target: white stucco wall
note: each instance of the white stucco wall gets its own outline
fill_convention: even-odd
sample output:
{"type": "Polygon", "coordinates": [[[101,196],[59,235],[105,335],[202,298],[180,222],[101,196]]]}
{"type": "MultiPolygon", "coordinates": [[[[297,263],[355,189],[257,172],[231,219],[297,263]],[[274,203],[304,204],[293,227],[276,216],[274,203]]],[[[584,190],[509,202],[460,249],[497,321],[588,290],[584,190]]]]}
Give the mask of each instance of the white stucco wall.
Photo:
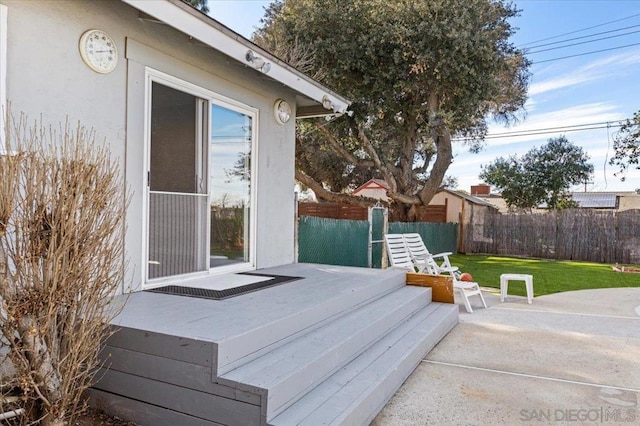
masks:
{"type": "Polygon", "coordinates": [[[135,290],[140,288],[146,261],[143,257],[143,203],[145,191],[144,128],[145,67],[150,67],[242,103],[258,110],[258,174],[253,186],[257,193],[256,267],[261,268],[294,262],[294,194],[292,188],[294,180],[295,119],[281,127],[274,121],[272,108],[276,99],[282,98],[295,105],[294,95],[280,84],[274,84],[261,73],[240,64],[165,25],[141,19],[137,11],[117,0],[90,1],[86,0],[46,1],[0,0],[8,9],[7,94],[14,113],[25,112],[34,120],[42,115],[43,122],[54,124],[68,119],[96,129],[99,140],[106,140],[114,157],[119,158],[132,197],[127,217],[126,249],[130,260],[130,283],[135,290]],[[78,41],[83,32],[93,28],[107,31],[117,43],[119,62],[114,72],[105,75],[92,72],[82,61],[78,51],[78,41]]]}

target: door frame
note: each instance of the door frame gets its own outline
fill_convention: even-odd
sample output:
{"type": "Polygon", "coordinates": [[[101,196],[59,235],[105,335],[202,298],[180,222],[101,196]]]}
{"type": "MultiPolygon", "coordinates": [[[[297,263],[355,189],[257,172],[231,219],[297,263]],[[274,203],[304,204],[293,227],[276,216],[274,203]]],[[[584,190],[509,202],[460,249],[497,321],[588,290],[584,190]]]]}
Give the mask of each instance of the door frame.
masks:
{"type": "MultiPolygon", "coordinates": [[[[149,67],[145,67],[144,133],[144,146],[143,151],[144,163],[141,171],[144,187],[142,225],[143,242],[142,246],[143,250],[142,257],[144,270],[143,277],[142,289],[154,288],[172,282],[193,278],[200,278],[205,276],[256,270],[256,255],[257,217],[258,208],[257,204],[258,148],[259,109],[250,106],[197,85],[149,67]],[[151,146],[151,108],[152,86],[153,82],[193,95],[206,101],[209,117],[203,120],[208,125],[205,133],[207,142],[204,149],[206,158],[208,180],[209,154],[209,148],[212,131],[211,106],[216,105],[244,114],[250,117],[252,121],[251,136],[251,182],[249,202],[249,261],[236,264],[212,268],[199,272],[149,279],[148,267],[149,257],[149,178],[151,146]]],[[[207,244],[207,264],[210,248],[210,209],[208,207],[206,236],[207,244]]],[[[209,207],[211,202],[211,188],[207,181],[207,198],[209,207]]]]}

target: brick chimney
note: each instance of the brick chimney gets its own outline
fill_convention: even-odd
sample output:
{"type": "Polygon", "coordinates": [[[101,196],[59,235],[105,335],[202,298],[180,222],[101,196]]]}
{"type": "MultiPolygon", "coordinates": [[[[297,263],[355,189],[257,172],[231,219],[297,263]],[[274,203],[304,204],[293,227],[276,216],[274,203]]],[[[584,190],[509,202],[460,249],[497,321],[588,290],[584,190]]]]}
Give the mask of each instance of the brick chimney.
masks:
{"type": "Polygon", "coordinates": [[[490,186],[485,184],[480,184],[478,185],[472,185],[471,188],[471,195],[490,195],[490,186]]]}

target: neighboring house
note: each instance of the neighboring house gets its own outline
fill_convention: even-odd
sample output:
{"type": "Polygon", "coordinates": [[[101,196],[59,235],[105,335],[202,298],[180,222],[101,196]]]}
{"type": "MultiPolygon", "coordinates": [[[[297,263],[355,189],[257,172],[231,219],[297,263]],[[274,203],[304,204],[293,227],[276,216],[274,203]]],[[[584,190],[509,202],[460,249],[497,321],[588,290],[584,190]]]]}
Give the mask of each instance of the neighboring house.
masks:
{"type": "MultiPolygon", "coordinates": [[[[432,207],[441,206],[446,213],[445,222],[459,223],[458,238],[458,252],[464,252],[464,247],[468,224],[474,223],[474,231],[481,228],[484,223],[487,215],[497,212],[497,207],[492,204],[477,197],[460,192],[448,189],[442,189],[436,193],[428,205],[432,207]]],[[[483,237],[474,235],[474,239],[483,237]]]]}
{"type": "Polygon", "coordinates": [[[378,179],[371,179],[353,191],[353,195],[376,199],[381,200],[386,202],[389,201],[387,194],[389,187],[386,181],[378,179]]]}
{"type": "Polygon", "coordinates": [[[484,184],[480,184],[476,185],[472,185],[470,193],[473,196],[491,204],[497,208],[499,212],[504,213],[509,212],[509,209],[505,201],[500,194],[494,194],[490,192],[491,186],[484,184]]]}
{"type": "Polygon", "coordinates": [[[574,201],[578,204],[579,208],[586,209],[592,209],[616,211],[623,211],[635,209],[640,209],[640,193],[631,191],[619,191],[614,192],[574,192],[571,194],[574,201]]]}
{"type": "Polygon", "coordinates": [[[461,223],[468,223],[473,216],[484,215],[487,210],[493,211],[497,210],[496,206],[482,199],[461,192],[448,189],[442,189],[437,192],[429,203],[430,206],[440,205],[438,206],[446,206],[446,222],[461,223]]]}
{"type": "Polygon", "coordinates": [[[368,424],[435,344],[458,323],[458,305],[432,303],[430,289],[406,286],[406,271],[294,264],[295,198],[294,194],[295,118],[346,114],[349,101],[180,0],[0,0],[0,100],[10,100],[14,113],[23,112],[46,123],[65,122],[66,116],[96,130],[119,162],[131,197],[126,218],[125,248],[129,265],[123,288],[125,306],[113,323],[117,330],[101,351],[106,368],[98,373],[100,380],[89,392],[95,405],[141,425],[292,424],[368,424]]]}
{"type": "MultiPolygon", "coordinates": [[[[609,192],[571,192],[572,199],[578,204],[578,208],[585,209],[590,209],[602,211],[623,211],[635,209],[640,209],[640,193],[637,191],[613,191],[609,192]]],[[[505,201],[500,194],[492,194],[490,191],[490,185],[477,185],[471,186],[471,195],[495,206],[502,214],[510,211],[505,201]]],[[[539,213],[547,211],[544,205],[540,205],[539,208],[534,209],[533,212],[539,213]]]]}

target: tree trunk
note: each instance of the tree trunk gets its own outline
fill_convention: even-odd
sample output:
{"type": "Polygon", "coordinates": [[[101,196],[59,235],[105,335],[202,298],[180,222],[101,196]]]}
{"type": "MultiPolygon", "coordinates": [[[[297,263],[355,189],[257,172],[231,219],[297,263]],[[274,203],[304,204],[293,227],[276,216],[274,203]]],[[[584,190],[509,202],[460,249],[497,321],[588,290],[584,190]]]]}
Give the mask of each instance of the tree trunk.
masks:
{"type": "Polygon", "coordinates": [[[50,418],[50,416],[47,416],[46,418],[42,420],[41,424],[44,426],[65,426],[66,422],[62,419],[58,418],[50,418]]]}
{"type": "Polygon", "coordinates": [[[61,389],[61,381],[59,373],[55,367],[46,343],[38,330],[38,325],[31,315],[26,314],[18,320],[18,332],[28,360],[34,369],[35,376],[34,380],[46,401],[42,401],[43,404],[54,404],[62,398],[61,389]]]}

